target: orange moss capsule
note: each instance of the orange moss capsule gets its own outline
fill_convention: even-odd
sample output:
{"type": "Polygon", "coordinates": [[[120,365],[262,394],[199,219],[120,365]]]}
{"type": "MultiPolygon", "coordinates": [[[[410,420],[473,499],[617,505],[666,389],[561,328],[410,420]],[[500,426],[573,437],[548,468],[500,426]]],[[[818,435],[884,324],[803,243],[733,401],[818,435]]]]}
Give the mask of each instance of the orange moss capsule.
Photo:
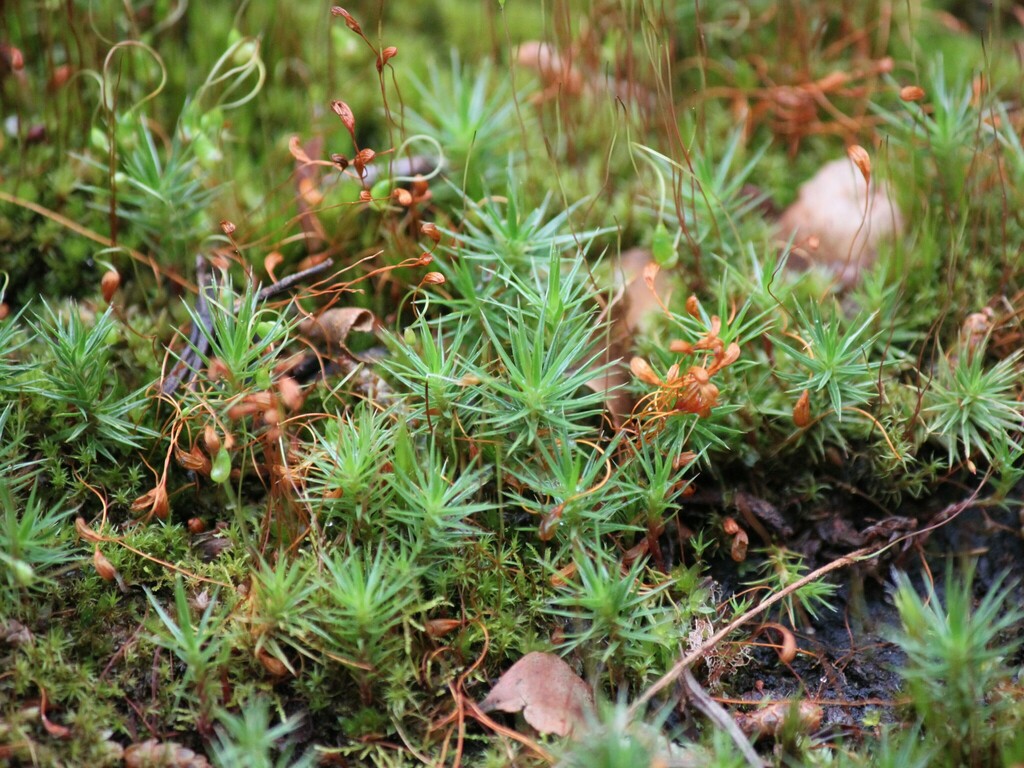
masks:
{"type": "Polygon", "coordinates": [[[377,71],[381,73],[384,67],[390,59],[397,55],[398,51],[397,47],[393,46],[388,46],[380,52],[376,65],[377,71]]]}
{"type": "Polygon", "coordinates": [[[339,117],[350,134],[354,132],[355,126],[355,122],[354,115],[350,107],[344,102],[339,100],[331,101],[331,108],[339,117]]]}
{"type": "Polygon", "coordinates": [[[538,531],[539,538],[543,541],[549,541],[554,538],[564,510],[564,503],[556,506],[543,517],[538,531]]]}
{"type": "Polygon", "coordinates": [[[916,85],[909,85],[901,88],[899,95],[901,100],[909,102],[917,102],[923,100],[926,94],[922,88],[916,85]]]}
{"type": "Polygon", "coordinates": [[[204,442],[208,451],[211,455],[215,455],[219,450],[221,446],[221,439],[216,430],[212,425],[207,425],[204,430],[204,442]]]}
{"type": "Polygon", "coordinates": [[[693,317],[699,319],[700,317],[700,303],[696,295],[691,294],[686,301],[685,307],[688,314],[693,317]]]}
{"type": "Polygon", "coordinates": [[[114,269],[109,269],[101,276],[101,292],[105,302],[110,303],[120,285],[121,279],[119,273],[114,269]]]}
{"type": "Polygon", "coordinates": [[[801,429],[807,427],[811,422],[811,416],[809,398],[809,390],[805,389],[800,396],[794,406],[792,416],[795,425],[801,429]]]}
{"type": "Polygon", "coordinates": [[[438,638],[448,634],[462,626],[462,621],[455,619],[432,619],[426,621],[424,624],[427,634],[432,638],[438,638]]]}
{"type": "Polygon", "coordinates": [[[445,284],[446,280],[443,274],[439,272],[427,272],[424,276],[420,284],[433,285],[445,284]]]}
{"type": "Polygon", "coordinates": [[[869,183],[871,176],[871,159],[866,149],[859,145],[852,145],[847,148],[847,153],[852,162],[856,165],[861,172],[866,182],[869,183]]]}
{"type": "Polygon", "coordinates": [[[422,234],[430,239],[435,243],[439,242],[441,238],[441,234],[436,225],[432,223],[428,222],[423,224],[422,223],[420,230],[422,234]]]}
{"type": "Polygon", "coordinates": [[[116,569],[102,553],[97,546],[94,551],[93,562],[95,568],[99,576],[105,581],[113,581],[117,578],[117,573],[116,569]]]}

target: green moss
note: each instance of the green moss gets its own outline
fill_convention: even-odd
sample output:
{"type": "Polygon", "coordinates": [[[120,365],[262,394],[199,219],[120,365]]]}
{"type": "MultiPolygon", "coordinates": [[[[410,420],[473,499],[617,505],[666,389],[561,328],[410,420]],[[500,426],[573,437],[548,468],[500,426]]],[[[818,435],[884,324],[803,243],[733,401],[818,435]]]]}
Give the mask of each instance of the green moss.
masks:
{"type": "MultiPolygon", "coordinates": [[[[504,764],[509,755],[467,705],[529,650],[558,650],[587,673],[599,696],[634,698],[673,663],[699,620],[724,625],[734,609],[720,585],[743,579],[724,531],[736,482],[775,503],[795,529],[792,541],[774,528],[749,566],[766,589],[778,589],[807,569],[793,549],[814,548],[831,501],[857,494],[892,512],[900,501],[983,481],[993,504],[1009,504],[1021,475],[1020,308],[1024,150],[1010,105],[1019,100],[1012,32],[994,22],[986,42],[951,30],[933,8],[870,2],[840,10],[814,0],[676,5],[610,1],[393,3],[354,11],[370,45],[324,6],[276,3],[182,5],[158,0],[128,14],[108,8],[65,8],[59,24],[36,6],[14,8],[6,27],[26,55],[23,75],[0,72],[1,95],[25,128],[2,139],[0,189],[24,202],[0,206],[0,293],[15,314],[0,322],[0,478],[10,478],[0,601],[0,744],[41,765],[116,765],[118,749],[155,732],[222,760],[252,749],[273,765],[300,759],[289,739],[340,759],[396,765],[453,756],[458,732],[464,764],[504,764]],[[853,142],[863,145],[903,209],[907,229],[852,290],[839,294],[825,270],[798,276],[784,270],[753,188],[781,208],[796,199],[799,185],[853,142]],[[157,383],[187,351],[196,310],[196,254],[213,263],[212,329],[194,381],[160,398],[157,383]],[[335,262],[295,304],[257,301],[253,287],[310,265],[309,256],[335,262]],[[374,149],[375,194],[397,196],[364,204],[355,170],[298,163],[291,137],[320,159],[374,149]],[[373,312],[374,331],[316,340],[301,321],[327,307],[373,312]],[[394,155],[443,152],[445,174],[419,183],[385,177],[394,155]],[[574,69],[545,71],[517,58],[516,47],[531,40],[552,44],[574,69]],[[638,272],[622,276],[619,256],[635,248],[657,251],[657,301],[638,272]],[[111,53],[106,104],[97,87],[112,40],[151,45],[111,53]],[[612,385],[638,405],[615,405],[596,377],[609,360],[612,385]],[[961,332],[968,312],[994,310],[978,339],[961,332]],[[138,510],[159,489],[169,494],[166,520],[138,510]],[[70,62],[78,74],[57,91],[47,86],[53,67],[70,62]],[[323,232],[311,243],[297,217],[309,203],[323,232]],[[121,275],[109,312],[99,282],[110,266],[121,275]],[[921,106],[899,100],[898,87],[914,82],[927,90],[921,106]],[[354,140],[330,104],[342,98],[355,115],[354,140]],[[105,581],[91,559],[98,550],[122,580],[105,581]],[[852,78],[820,95],[813,89],[838,71],[852,78]],[[863,74],[889,54],[895,61],[889,77],[863,74]],[[801,425],[793,408],[806,388],[811,416],[801,425]],[[652,373],[630,377],[623,360],[646,360],[652,373]],[[379,73],[375,49],[394,45],[398,52],[379,73]],[[994,90],[974,93],[972,79],[984,70],[994,90]],[[51,725],[49,733],[36,708],[45,692],[51,725]],[[627,309],[646,316],[628,329],[620,321],[627,309]],[[693,383],[701,365],[716,391],[693,383]],[[406,207],[401,190],[430,194],[406,207]]],[[[787,736],[772,760],[825,763],[929,755],[934,735],[914,731],[837,748],[787,736]]],[[[630,722],[624,706],[602,711],[603,735],[568,747],[565,762],[659,754],[658,725],[630,722]]],[[[673,734],[707,764],[733,764],[726,744],[673,734]]],[[[820,584],[785,603],[791,624],[829,595],[820,584]]],[[[976,701],[980,724],[1002,722],[1001,700],[976,701]]],[[[1007,761],[1020,745],[991,738],[1007,761]]],[[[841,521],[861,531],[861,512],[841,521]]]]}

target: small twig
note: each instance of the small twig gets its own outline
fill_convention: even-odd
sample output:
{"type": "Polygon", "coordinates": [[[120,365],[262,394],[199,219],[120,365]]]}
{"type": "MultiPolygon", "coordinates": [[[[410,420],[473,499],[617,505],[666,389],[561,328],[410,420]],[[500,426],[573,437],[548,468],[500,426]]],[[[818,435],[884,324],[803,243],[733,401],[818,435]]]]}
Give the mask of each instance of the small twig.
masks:
{"type": "Polygon", "coordinates": [[[731,633],[753,618],[804,586],[818,580],[831,571],[839,569],[876,555],[891,545],[885,544],[862,548],[823,566],[799,579],[744,613],[717,632],[695,649],[689,652],[641,695],[630,707],[629,714],[631,718],[636,716],[640,709],[658,693],[674,682],[695,662],[706,654],[731,633]]]}
{"type": "Polygon", "coordinates": [[[328,258],[322,262],[306,269],[288,276],[260,290],[257,295],[257,299],[262,301],[291,288],[292,286],[326,270],[333,266],[333,260],[328,258]]]}
{"type": "MultiPolygon", "coordinates": [[[[166,377],[161,386],[161,391],[164,396],[170,396],[183,384],[188,385],[198,373],[200,360],[209,349],[209,340],[212,330],[212,316],[209,303],[208,292],[214,283],[210,276],[207,260],[201,255],[196,256],[196,270],[198,286],[198,293],[196,303],[196,312],[199,322],[193,324],[186,347],[183,351],[172,373],[166,377]]],[[[260,290],[256,298],[260,301],[264,301],[333,266],[332,259],[327,259],[319,264],[291,275],[260,290]]]]}
{"type": "Polygon", "coordinates": [[[212,283],[209,273],[207,260],[201,255],[197,255],[196,262],[197,282],[199,287],[196,305],[196,310],[201,322],[194,324],[189,337],[189,351],[194,351],[198,356],[205,352],[208,346],[208,334],[204,333],[204,329],[208,331],[212,326],[212,321],[209,304],[207,289],[212,283]]]}
{"type": "Polygon", "coordinates": [[[198,287],[198,293],[196,303],[196,312],[200,321],[192,325],[187,344],[173,372],[166,378],[161,386],[161,393],[166,396],[172,395],[182,383],[189,384],[198,373],[198,362],[208,349],[210,331],[212,327],[212,319],[209,307],[207,291],[212,282],[210,276],[206,259],[201,254],[196,256],[196,272],[198,287]]]}
{"type": "Polygon", "coordinates": [[[371,186],[388,171],[395,179],[429,175],[438,168],[438,159],[427,155],[415,155],[411,157],[398,157],[393,159],[390,164],[390,168],[386,166],[370,165],[365,167],[364,174],[361,180],[365,186],[371,186]]]}
{"type": "Polygon", "coordinates": [[[84,227],[73,220],[42,206],[0,190],[0,200],[36,213],[92,241],[112,249],[116,248],[128,253],[131,258],[150,267],[156,277],[165,277],[173,282],[186,289],[192,289],[191,284],[175,272],[159,265],[154,258],[131,248],[120,245],[113,240],[84,227]]]}
{"type": "Polygon", "coordinates": [[[968,498],[950,505],[942,511],[940,521],[926,528],[910,533],[886,543],[862,548],[827,564],[807,574],[742,614],[687,654],[653,684],[629,707],[630,718],[636,717],[640,709],[644,706],[658,693],[678,679],[690,666],[710,651],[720,642],[745,623],[808,584],[817,581],[830,572],[876,556],[887,549],[891,548],[908,539],[915,538],[946,525],[974,503],[991,474],[991,469],[968,498]]]}
{"type": "Polygon", "coordinates": [[[689,702],[717,726],[730,736],[748,763],[753,768],[762,768],[766,764],[759,756],[749,740],[726,710],[703,689],[687,667],[682,673],[681,681],[689,702]]]}

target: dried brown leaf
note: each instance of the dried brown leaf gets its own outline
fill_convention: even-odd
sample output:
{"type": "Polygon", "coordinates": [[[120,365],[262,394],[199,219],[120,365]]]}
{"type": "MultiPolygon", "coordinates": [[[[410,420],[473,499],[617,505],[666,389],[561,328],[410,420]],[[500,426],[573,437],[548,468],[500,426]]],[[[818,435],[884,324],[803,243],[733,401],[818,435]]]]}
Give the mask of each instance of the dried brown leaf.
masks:
{"type": "Polygon", "coordinates": [[[613,337],[617,340],[623,336],[626,346],[632,346],[634,334],[645,327],[653,316],[659,312],[661,305],[657,297],[669,289],[668,276],[660,272],[654,274],[653,289],[644,279],[645,268],[654,261],[649,250],[634,248],[621,254],[618,265],[618,271],[622,279],[622,294],[616,305],[622,309],[613,315],[613,337]]]}
{"type": "MultiPolygon", "coordinates": [[[[605,405],[614,427],[619,427],[629,418],[635,405],[635,399],[628,391],[629,376],[625,367],[628,351],[635,346],[634,337],[660,309],[659,301],[642,278],[643,269],[652,261],[651,252],[637,247],[623,252],[618,261],[614,279],[615,295],[607,307],[611,319],[610,328],[595,327],[595,336],[606,350],[604,355],[594,361],[588,370],[595,371],[609,363],[617,365],[596,375],[587,382],[589,389],[605,394],[605,405]]],[[[660,273],[655,279],[655,290],[666,290],[668,286],[660,273]]]]}
{"type": "Polygon", "coordinates": [[[15,646],[29,644],[33,641],[33,636],[30,630],[18,621],[12,619],[4,623],[0,623],[0,640],[10,645],[15,646]]]}
{"type": "Polygon", "coordinates": [[[372,312],[365,309],[349,307],[328,309],[319,316],[305,320],[299,324],[299,331],[311,339],[325,341],[329,347],[333,346],[344,349],[349,335],[352,331],[371,333],[375,327],[375,318],[372,312]]]}
{"type": "Polygon", "coordinates": [[[572,96],[580,94],[585,87],[585,79],[569,58],[563,58],[555,47],[549,43],[534,41],[528,41],[521,44],[517,50],[517,62],[521,65],[537,72],[545,89],[556,89],[560,93],[572,96]]]}
{"type": "Polygon", "coordinates": [[[814,732],[820,725],[823,714],[821,707],[805,700],[798,703],[786,701],[776,701],[752,712],[737,715],[735,719],[741,730],[754,740],[766,736],[776,737],[780,735],[791,716],[795,718],[795,725],[804,733],[814,732]]]}
{"type": "Polygon", "coordinates": [[[629,417],[635,405],[635,400],[626,388],[630,380],[621,366],[616,366],[587,381],[586,386],[595,393],[603,393],[605,397],[605,405],[611,418],[613,426],[617,427],[622,425],[629,417]]]}
{"type": "Polygon", "coordinates": [[[124,763],[126,768],[210,768],[210,764],[203,755],[197,754],[193,751],[174,741],[161,742],[155,738],[127,747],[124,753],[124,763]]]}
{"type": "Polygon", "coordinates": [[[323,149],[323,137],[314,137],[301,147],[297,143],[297,137],[293,137],[289,148],[296,161],[295,177],[296,181],[296,205],[299,223],[305,233],[307,248],[311,251],[316,251],[323,246],[327,238],[325,230],[315,210],[322,200],[320,168],[309,157],[319,157],[323,149]]]}
{"type": "Polygon", "coordinates": [[[765,523],[783,538],[789,538],[793,533],[792,529],[775,506],[765,500],[740,490],[734,497],[734,503],[750,527],[757,529],[760,523],[765,523]]]}
{"type": "Polygon", "coordinates": [[[504,673],[480,705],[483,711],[521,712],[528,723],[539,732],[564,736],[583,725],[594,707],[593,695],[589,685],[578,676],[567,663],[554,653],[532,652],[523,657],[504,673]]]}

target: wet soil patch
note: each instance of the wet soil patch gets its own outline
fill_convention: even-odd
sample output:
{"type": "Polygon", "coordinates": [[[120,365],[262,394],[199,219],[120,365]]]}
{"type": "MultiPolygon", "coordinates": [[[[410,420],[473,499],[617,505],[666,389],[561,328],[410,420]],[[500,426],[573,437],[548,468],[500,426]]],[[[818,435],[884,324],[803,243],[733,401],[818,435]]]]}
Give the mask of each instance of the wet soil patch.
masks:
{"type": "MultiPolygon", "coordinates": [[[[892,639],[900,623],[891,595],[894,571],[903,570],[923,593],[928,578],[942,600],[947,566],[960,575],[969,563],[974,567],[974,592],[981,598],[1001,582],[1014,584],[1010,604],[1024,603],[1024,543],[1021,514],[1015,509],[978,502],[966,503],[970,493],[949,488],[922,502],[903,506],[897,515],[887,516],[856,498],[834,498],[813,510],[803,510],[801,514],[764,502],[770,509],[768,517],[758,515],[767,529],[776,528],[776,541],[804,555],[807,567],[818,568],[871,541],[895,541],[892,547],[870,561],[835,572],[828,577],[839,589],[830,600],[836,610],[825,610],[802,626],[792,627],[784,616],[770,615],[765,620],[778,621],[793,629],[799,650],[795,659],[786,665],[769,643],[776,642],[776,633],[762,633],[747,650],[747,662],[722,677],[715,695],[738,715],[768,701],[810,701],[822,708],[818,737],[856,739],[868,725],[900,721],[898,709],[905,701],[899,670],[905,658],[892,639]],[[790,527],[788,538],[777,536],[778,526],[790,527]],[[771,515],[779,515],[773,526],[771,515]]],[[[749,579],[723,548],[721,556],[711,560],[711,576],[728,596],[742,591],[749,579]]],[[[711,492],[693,498],[694,524],[710,511],[738,517],[734,493],[728,499],[711,492]]],[[[1024,635],[1024,626],[1012,631],[1024,635]]],[[[705,668],[699,676],[708,680],[705,668]]]]}

